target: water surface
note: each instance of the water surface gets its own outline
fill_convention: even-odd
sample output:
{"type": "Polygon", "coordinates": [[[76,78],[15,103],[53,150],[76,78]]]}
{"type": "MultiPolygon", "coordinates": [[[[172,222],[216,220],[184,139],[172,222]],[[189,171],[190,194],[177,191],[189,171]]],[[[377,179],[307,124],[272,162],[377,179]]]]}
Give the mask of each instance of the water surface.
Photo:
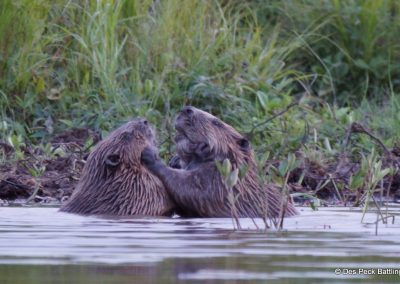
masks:
{"type": "Polygon", "coordinates": [[[240,220],[244,231],[234,231],[232,221],[228,219],[133,218],[85,217],[57,212],[56,208],[0,207],[0,283],[192,283],[294,283],[398,283],[400,279],[400,216],[388,225],[379,224],[376,236],[376,214],[367,214],[365,222],[371,224],[361,224],[361,212],[346,209],[321,209],[317,211],[303,209],[300,216],[285,219],[285,231],[261,230],[262,222],[257,222],[259,229],[248,219],[240,220]]]}

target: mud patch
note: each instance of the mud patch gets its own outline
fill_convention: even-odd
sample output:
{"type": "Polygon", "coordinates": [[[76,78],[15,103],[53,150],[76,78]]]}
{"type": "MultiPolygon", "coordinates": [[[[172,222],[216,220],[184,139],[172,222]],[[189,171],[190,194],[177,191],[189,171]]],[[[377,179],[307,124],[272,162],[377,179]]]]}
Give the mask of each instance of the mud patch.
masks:
{"type": "Polygon", "coordinates": [[[6,200],[9,202],[14,202],[20,200],[26,200],[30,198],[33,202],[44,203],[53,203],[58,204],[69,197],[72,193],[78,181],[87,157],[90,151],[91,147],[101,140],[98,133],[88,129],[71,129],[55,137],[46,149],[29,146],[22,148],[23,158],[17,161],[14,156],[14,148],[3,141],[0,145],[3,149],[4,162],[0,167],[0,200],[6,200]]]}
{"type": "Polygon", "coordinates": [[[349,128],[346,135],[342,152],[328,158],[324,157],[322,151],[296,152],[296,158],[299,162],[298,167],[291,172],[288,182],[292,192],[298,192],[311,194],[325,200],[336,202],[335,206],[340,204],[358,206],[364,202],[369,183],[378,175],[382,172],[387,170],[388,172],[377,184],[373,191],[374,202],[381,201],[399,202],[400,198],[400,149],[397,147],[390,149],[385,146],[382,141],[367,128],[358,123],[353,123],[349,128]],[[381,150],[381,154],[376,154],[376,160],[366,154],[359,154],[357,159],[348,149],[346,152],[346,147],[349,143],[351,135],[360,135],[360,134],[368,136],[377,146],[381,150]],[[359,182],[354,182],[357,177],[359,182]]]}

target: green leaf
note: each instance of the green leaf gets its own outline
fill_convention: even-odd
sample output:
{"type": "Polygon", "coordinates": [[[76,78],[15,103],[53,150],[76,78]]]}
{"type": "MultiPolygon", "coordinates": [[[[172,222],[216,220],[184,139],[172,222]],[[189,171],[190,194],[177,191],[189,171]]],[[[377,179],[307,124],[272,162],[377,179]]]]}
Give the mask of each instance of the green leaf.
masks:
{"type": "Polygon", "coordinates": [[[329,140],[327,137],[324,137],[324,145],[326,149],[330,152],[332,152],[332,148],[329,140]]]}
{"type": "Polygon", "coordinates": [[[59,119],[59,121],[69,127],[73,127],[73,121],[64,119],[59,119]]]}
{"type": "Polygon", "coordinates": [[[147,94],[151,94],[151,93],[153,89],[153,84],[152,80],[148,79],[146,79],[144,86],[145,93],[147,94]]]}
{"type": "Polygon", "coordinates": [[[268,97],[265,93],[261,91],[257,91],[256,94],[257,97],[260,104],[264,110],[265,110],[268,103],[268,97]]]}
{"type": "Polygon", "coordinates": [[[236,168],[234,170],[230,172],[226,181],[228,187],[231,188],[236,185],[236,184],[238,180],[238,176],[239,170],[240,169],[236,168]]]}
{"type": "Polygon", "coordinates": [[[280,176],[283,176],[281,177],[285,176],[288,167],[287,162],[288,161],[285,160],[281,161],[278,168],[278,173],[279,171],[280,176]]]}
{"type": "Polygon", "coordinates": [[[46,85],[44,79],[41,77],[40,76],[36,83],[36,87],[35,89],[37,93],[42,93],[45,89],[46,85]]]}
{"type": "Polygon", "coordinates": [[[363,184],[364,180],[364,176],[361,175],[360,172],[350,177],[349,185],[350,189],[355,190],[360,189],[363,184]]]}
{"type": "Polygon", "coordinates": [[[225,159],[221,165],[221,162],[216,160],[215,163],[218,170],[221,175],[225,178],[227,178],[229,173],[230,173],[231,169],[231,164],[229,160],[230,159],[225,159]]]}
{"type": "Polygon", "coordinates": [[[362,59],[356,59],[355,61],[355,65],[360,68],[366,70],[370,70],[370,68],[368,64],[362,59]]]}
{"type": "Polygon", "coordinates": [[[228,175],[231,171],[231,164],[229,159],[225,159],[223,162],[222,167],[223,171],[222,173],[224,177],[227,177],[228,175]]]}

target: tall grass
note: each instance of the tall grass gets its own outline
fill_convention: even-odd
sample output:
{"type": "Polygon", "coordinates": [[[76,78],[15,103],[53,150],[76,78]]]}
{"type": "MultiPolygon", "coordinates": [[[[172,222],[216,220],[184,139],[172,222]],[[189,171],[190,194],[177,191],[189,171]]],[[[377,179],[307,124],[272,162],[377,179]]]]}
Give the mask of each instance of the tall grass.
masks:
{"type": "MultiPolygon", "coordinates": [[[[33,80],[33,72],[40,69],[42,64],[41,41],[44,40],[42,36],[46,25],[43,19],[46,15],[48,11],[48,7],[40,2],[31,3],[30,1],[19,1],[5,0],[0,3],[0,79],[2,98],[0,102],[2,112],[6,111],[9,113],[14,113],[11,107],[14,103],[21,104],[24,108],[30,104],[28,102],[25,106],[20,100],[29,87],[33,80]],[[28,4],[30,9],[25,9],[28,4]]],[[[29,101],[36,101],[37,99],[33,98],[29,101]]]]}
{"type": "Polygon", "coordinates": [[[397,93],[400,89],[399,72],[400,40],[398,36],[400,29],[400,2],[395,0],[332,0],[318,1],[306,0],[299,0],[295,1],[269,1],[269,6],[261,1],[255,1],[259,17],[267,21],[271,19],[282,24],[288,34],[302,34],[307,33],[307,48],[304,53],[296,53],[294,60],[300,60],[302,70],[319,75],[320,79],[315,81],[312,89],[316,95],[333,100],[336,96],[339,103],[353,105],[361,102],[363,98],[379,100],[390,98],[390,83],[397,93]]]}
{"type": "MultiPolygon", "coordinates": [[[[214,113],[248,135],[257,144],[261,146],[260,151],[269,151],[277,155],[285,155],[307,143],[317,130],[321,141],[329,140],[338,146],[352,111],[328,106],[324,101],[336,101],[344,105],[360,104],[365,98],[379,100],[395,97],[399,90],[399,28],[399,4],[393,0],[364,1],[352,0],[326,0],[317,5],[312,0],[254,1],[102,0],[90,1],[67,0],[11,1],[0,1],[0,121],[7,121],[7,131],[2,131],[0,139],[13,133],[35,141],[46,140],[56,132],[68,127],[86,126],[108,130],[133,116],[145,116],[153,122],[161,132],[161,140],[170,135],[173,116],[183,104],[192,104],[214,113]],[[272,121],[267,120],[294,101],[300,102],[300,106],[292,108],[272,121]]],[[[387,128],[387,133],[394,133],[398,121],[396,109],[385,108],[392,113],[390,123],[375,122],[387,128]]],[[[374,108],[375,103],[370,102],[360,106],[374,108]]],[[[170,147],[167,143],[161,151],[170,147]]]]}
{"type": "Polygon", "coordinates": [[[43,0],[34,3],[29,1],[4,1],[0,4],[2,13],[8,15],[2,19],[0,38],[2,43],[2,75],[0,101],[3,117],[12,117],[13,121],[21,124],[27,129],[36,129],[27,135],[33,138],[49,136],[49,121],[56,130],[67,127],[87,125],[108,129],[131,116],[141,115],[161,124],[168,130],[172,115],[184,104],[194,104],[221,115],[229,121],[238,122],[242,115],[252,120],[262,119],[269,111],[291,102],[290,91],[302,75],[288,63],[288,58],[301,44],[295,37],[281,41],[279,27],[260,26],[255,13],[247,4],[223,3],[216,1],[173,1],[126,0],[116,1],[51,1],[43,0]],[[11,21],[22,32],[10,32],[11,21]],[[12,43],[7,42],[8,37],[12,39],[12,43]],[[19,16],[22,11],[26,17],[19,16]]]}

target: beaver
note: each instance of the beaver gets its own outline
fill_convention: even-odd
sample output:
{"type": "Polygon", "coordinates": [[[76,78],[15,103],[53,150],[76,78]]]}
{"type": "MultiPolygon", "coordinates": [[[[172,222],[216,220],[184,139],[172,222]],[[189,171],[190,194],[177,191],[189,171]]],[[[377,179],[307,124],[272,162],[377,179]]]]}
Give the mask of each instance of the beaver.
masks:
{"type": "Polygon", "coordinates": [[[118,215],[138,215],[161,216],[169,216],[173,214],[175,205],[160,180],[140,164],[141,151],[146,147],[151,147],[152,151],[157,152],[154,130],[146,120],[141,118],[131,120],[110,133],[108,137],[99,143],[90,154],[85,165],[79,182],[74,192],[68,201],[61,207],[60,211],[72,213],[85,214],[118,215]]]}
{"type": "Polygon", "coordinates": [[[231,126],[211,114],[191,106],[186,106],[180,112],[175,121],[175,128],[177,132],[175,138],[177,157],[173,158],[170,164],[174,168],[164,165],[152,148],[146,147],[142,153],[141,161],[150,171],[162,180],[167,190],[173,198],[178,207],[177,213],[184,217],[226,217],[274,218],[284,215],[280,205],[286,204],[285,216],[296,215],[297,211],[291,202],[283,202],[283,198],[276,186],[272,185],[263,186],[257,176],[257,168],[252,148],[248,140],[240,134],[231,126]],[[222,161],[229,158],[233,169],[247,166],[247,171],[243,177],[239,179],[232,189],[235,199],[233,207],[229,195],[229,191],[214,161],[222,161]]]}

